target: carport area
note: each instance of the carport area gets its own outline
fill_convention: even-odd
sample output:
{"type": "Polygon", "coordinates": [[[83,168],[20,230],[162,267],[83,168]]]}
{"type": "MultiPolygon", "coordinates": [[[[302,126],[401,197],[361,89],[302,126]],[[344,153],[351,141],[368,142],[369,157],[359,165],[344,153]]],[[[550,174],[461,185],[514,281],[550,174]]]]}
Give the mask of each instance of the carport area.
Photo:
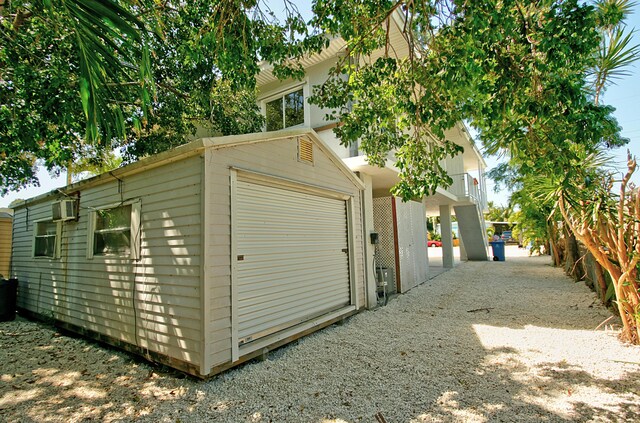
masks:
{"type": "MultiPolygon", "coordinates": [[[[442,256],[443,252],[442,247],[429,247],[428,249],[429,271],[428,276],[430,280],[445,272],[451,270],[451,268],[447,268],[443,266],[442,256]]],[[[507,259],[519,257],[529,257],[529,251],[523,248],[519,248],[515,245],[505,245],[505,255],[507,259]]],[[[460,247],[456,245],[453,249],[453,266],[456,267],[461,263],[460,252],[460,247]]],[[[488,251],[491,251],[490,247],[488,251]]]]}
{"type": "Polygon", "coordinates": [[[375,422],[381,417],[388,422],[596,421],[601,422],[640,421],[640,347],[621,344],[617,338],[616,319],[584,284],[571,281],[560,269],[551,267],[549,257],[515,257],[508,254],[505,262],[465,262],[394,299],[385,307],[363,312],[348,319],[343,325],[335,325],[268,354],[263,361],[253,361],[205,381],[195,380],[85,341],[66,337],[42,325],[22,320],[0,324],[0,419],[7,421],[77,421],[85,419],[129,421],[312,422],[316,423],[375,422]]]}
{"type": "MultiPolygon", "coordinates": [[[[443,261],[442,259],[443,251],[442,247],[429,247],[427,252],[428,256],[429,266],[428,276],[430,280],[441,274],[452,269],[443,266],[443,261]]],[[[460,247],[453,247],[453,266],[455,267],[460,264],[460,247]]]]}

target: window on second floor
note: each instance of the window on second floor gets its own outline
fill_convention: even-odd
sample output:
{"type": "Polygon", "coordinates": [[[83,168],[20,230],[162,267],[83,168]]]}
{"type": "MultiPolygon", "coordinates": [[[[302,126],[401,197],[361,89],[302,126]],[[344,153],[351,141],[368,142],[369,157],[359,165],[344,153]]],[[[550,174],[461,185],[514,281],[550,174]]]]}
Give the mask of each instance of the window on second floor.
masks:
{"type": "Polygon", "coordinates": [[[266,103],[266,127],[267,131],[273,131],[300,125],[304,123],[304,101],[303,88],[297,90],[286,94],[281,97],[271,100],[266,103]]]}

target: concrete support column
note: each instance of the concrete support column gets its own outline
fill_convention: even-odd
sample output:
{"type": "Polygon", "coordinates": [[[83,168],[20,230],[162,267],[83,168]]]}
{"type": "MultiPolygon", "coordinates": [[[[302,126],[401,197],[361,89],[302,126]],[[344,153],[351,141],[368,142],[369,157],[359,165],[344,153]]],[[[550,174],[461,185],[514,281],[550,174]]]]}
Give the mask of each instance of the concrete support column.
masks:
{"type": "Polygon", "coordinates": [[[370,232],[376,232],[373,214],[372,179],[371,176],[361,172],[358,176],[365,183],[365,189],[361,195],[363,212],[364,228],[363,232],[365,255],[365,266],[366,290],[365,294],[366,298],[364,300],[367,308],[370,309],[377,307],[377,288],[375,271],[374,266],[374,260],[375,246],[371,244],[370,232]]]}
{"type": "Polygon", "coordinates": [[[453,268],[454,264],[453,244],[451,212],[452,212],[450,205],[440,205],[439,207],[441,230],[442,253],[443,267],[446,268],[453,268]]]}

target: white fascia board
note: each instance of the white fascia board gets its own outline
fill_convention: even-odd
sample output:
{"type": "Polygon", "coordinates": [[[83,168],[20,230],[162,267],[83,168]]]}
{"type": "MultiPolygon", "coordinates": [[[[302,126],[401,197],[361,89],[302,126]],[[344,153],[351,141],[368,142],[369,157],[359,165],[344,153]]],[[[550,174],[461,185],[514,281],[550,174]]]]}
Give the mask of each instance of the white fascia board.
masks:
{"type": "MultiPolygon", "coordinates": [[[[331,58],[335,57],[338,53],[346,48],[346,41],[340,37],[333,37],[330,41],[329,46],[318,53],[313,54],[309,56],[301,58],[299,62],[305,70],[306,69],[323,62],[331,58]]],[[[256,78],[257,87],[263,86],[278,80],[278,78],[273,75],[273,65],[265,61],[261,61],[258,65],[260,70],[256,78]]]]}

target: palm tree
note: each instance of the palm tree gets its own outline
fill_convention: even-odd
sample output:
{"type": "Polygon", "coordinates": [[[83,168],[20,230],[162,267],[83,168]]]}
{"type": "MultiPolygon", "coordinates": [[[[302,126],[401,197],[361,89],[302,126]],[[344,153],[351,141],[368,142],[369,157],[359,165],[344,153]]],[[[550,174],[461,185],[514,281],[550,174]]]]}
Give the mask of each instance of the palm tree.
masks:
{"type": "MultiPolygon", "coordinates": [[[[124,135],[124,119],[120,104],[131,97],[131,86],[137,87],[138,106],[145,114],[149,107],[154,88],[151,72],[149,48],[146,39],[153,35],[137,17],[115,0],[58,0],[46,2],[30,2],[24,1],[0,2],[0,20],[12,21],[10,27],[15,33],[25,30],[30,19],[41,19],[49,25],[74,34],[76,41],[79,70],[78,88],[86,121],[86,140],[92,143],[124,135]]],[[[5,37],[13,36],[5,33],[5,37]]]]}
{"type": "Polygon", "coordinates": [[[149,110],[154,86],[151,68],[149,48],[145,38],[149,33],[142,22],[132,13],[123,7],[116,0],[60,0],[60,8],[68,16],[76,36],[80,63],[80,94],[87,123],[87,139],[95,141],[103,137],[108,140],[113,136],[123,136],[125,132],[124,119],[118,101],[125,101],[129,95],[128,86],[133,85],[139,87],[138,101],[143,112],[149,110]]]}

